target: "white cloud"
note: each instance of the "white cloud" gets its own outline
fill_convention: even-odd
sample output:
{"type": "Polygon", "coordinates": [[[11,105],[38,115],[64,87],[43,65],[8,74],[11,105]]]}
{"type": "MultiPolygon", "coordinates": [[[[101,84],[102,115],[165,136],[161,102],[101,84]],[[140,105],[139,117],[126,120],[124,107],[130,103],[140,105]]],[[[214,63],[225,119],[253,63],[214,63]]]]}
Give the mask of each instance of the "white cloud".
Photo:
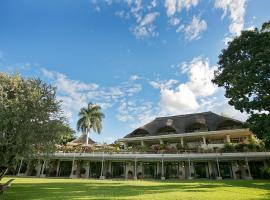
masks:
{"type": "Polygon", "coordinates": [[[231,23],[229,27],[230,32],[234,35],[240,35],[241,31],[244,27],[244,20],[245,10],[246,0],[216,0],[215,3],[215,7],[223,10],[224,13],[223,14],[222,18],[224,18],[228,14],[231,21],[231,23]]]}
{"type": "Polygon", "coordinates": [[[174,15],[176,11],[176,0],[165,0],[165,6],[167,10],[167,15],[170,16],[174,15]]]}
{"type": "Polygon", "coordinates": [[[187,10],[189,10],[192,6],[194,7],[198,5],[199,1],[200,0],[178,0],[177,9],[179,13],[185,8],[187,10]]]}
{"type": "Polygon", "coordinates": [[[248,116],[246,113],[242,113],[234,109],[232,106],[228,105],[228,100],[224,96],[224,90],[219,88],[210,81],[214,75],[214,71],[216,68],[216,66],[210,66],[208,58],[199,57],[195,57],[189,62],[182,63],[180,66],[181,73],[186,74],[188,79],[186,82],[180,83],[176,80],[170,79],[167,81],[151,81],[149,82],[155,89],[159,89],[160,93],[159,105],[157,110],[151,110],[153,116],[163,116],[183,114],[199,112],[212,111],[218,114],[222,114],[241,120],[246,120],[248,116]]]}
{"type": "MultiPolygon", "coordinates": [[[[159,32],[155,30],[157,29],[156,22],[162,11],[159,9],[158,5],[159,1],[155,0],[148,1],[136,0],[132,0],[116,1],[108,0],[106,5],[110,6],[114,3],[126,7],[115,11],[115,15],[121,18],[121,19],[133,21],[133,25],[131,25],[129,29],[132,33],[137,39],[142,39],[150,37],[155,37],[159,35],[159,32]]],[[[168,20],[168,24],[176,27],[176,32],[182,32],[183,24],[179,26],[181,20],[180,15],[184,9],[188,12],[192,7],[196,7],[199,3],[199,0],[165,0],[162,6],[164,6],[167,14],[168,20]]],[[[193,18],[193,24],[187,25],[186,28],[185,35],[189,40],[198,39],[200,38],[200,35],[207,27],[205,20],[199,20],[199,18],[193,18]]],[[[101,5],[105,5],[95,0],[91,1],[95,9],[99,7],[98,11],[102,10],[101,9],[101,5]]]]}
{"type": "Polygon", "coordinates": [[[217,89],[217,88],[211,81],[214,77],[214,70],[217,68],[214,66],[209,67],[209,61],[208,59],[204,59],[201,57],[197,57],[193,59],[188,63],[183,63],[181,67],[182,74],[183,73],[187,73],[189,80],[187,84],[187,85],[193,93],[197,96],[209,96],[213,94],[217,89]]]}
{"type": "Polygon", "coordinates": [[[119,107],[118,108],[118,112],[117,116],[116,116],[118,120],[124,122],[128,122],[129,126],[133,129],[143,125],[143,124],[147,123],[152,120],[157,116],[155,112],[153,107],[152,102],[149,102],[141,100],[140,101],[136,100],[132,100],[122,99],[119,107]]]}
{"type": "Polygon", "coordinates": [[[131,75],[129,79],[130,81],[134,81],[139,79],[141,78],[137,75],[131,75]]]}
{"type": "Polygon", "coordinates": [[[149,82],[151,86],[152,86],[156,89],[169,89],[171,88],[178,83],[178,81],[173,79],[171,79],[167,81],[158,81],[160,82],[156,81],[151,81],[149,82]]]}
{"type": "Polygon", "coordinates": [[[189,10],[192,6],[194,7],[198,5],[199,1],[200,0],[165,0],[165,5],[164,3],[166,10],[168,16],[173,16],[176,12],[176,10],[179,14],[182,10],[183,9],[189,10]]]}
{"type": "Polygon", "coordinates": [[[180,23],[180,19],[179,18],[173,17],[174,18],[170,18],[168,21],[169,24],[173,26],[175,26],[179,24],[180,23]]]}
{"type": "Polygon", "coordinates": [[[159,15],[159,13],[157,12],[148,13],[148,14],[142,18],[138,18],[137,22],[139,22],[131,29],[133,33],[136,37],[137,38],[142,38],[151,36],[155,36],[158,34],[155,31],[155,25],[153,23],[159,15]]]}
{"type": "Polygon", "coordinates": [[[201,109],[202,103],[206,101],[205,98],[214,94],[217,90],[217,88],[211,81],[214,75],[215,66],[210,66],[208,59],[200,57],[196,57],[189,62],[181,64],[181,72],[187,74],[188,78],[188,82],[178,84],[178,81],[173,79],[166,81],[161,82],[151,81],[150,84],[155,88],[160,89],[160,107],[165,113],[172,114],[180,114],[197,111],[201,109]]]}
{"type": "Polygon", "coordinates": [[[164,88],[166,89],[161,89],[160,94],[160,106],[168,113],[176,114],[181,114],[189,112],[197,109],[199,106],[195,95],[186,84],[181,84],[175,89],[170,89],[164,88]]]}
{"type": "Polygon", "coordinates": [[[62,101],[62,108],[66,116],[72,121],[77,114],[80,108],[86,105],[90,101],[97,103],[104,109],[108,109],[115,105],[117,106],[124,98],[130,98],[142,90],[142,86],[137,83],[133,83],[140,77],[133,75],[127,82],[123,82],[116,86],[106,87],[102,87],[94,83],[85,83],[81,81],[69,79],[67,76],[61,73],[50,71],[44,68],[41,69],[42,74],[50,80],[57,88],[57,98],[62,101]]]}
{"type": "Polygon", "coordinates": [[[200,18],[195,16],[193,16],[192,22],[183,29],[183,30],[185,34],[185,39],[189,40],[189,41],[193,40],[197,40],[201,38],[201,34],[207,29],[207,24],[205,20],[200,20],[200,18]]]}

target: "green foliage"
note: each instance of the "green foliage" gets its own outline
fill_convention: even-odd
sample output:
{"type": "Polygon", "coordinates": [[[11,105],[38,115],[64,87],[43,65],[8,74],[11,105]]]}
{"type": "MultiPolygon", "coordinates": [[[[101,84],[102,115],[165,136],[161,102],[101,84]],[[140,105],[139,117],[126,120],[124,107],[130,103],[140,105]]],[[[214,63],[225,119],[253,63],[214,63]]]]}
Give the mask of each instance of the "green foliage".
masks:
{"type": "Polygon", "coordinates": [[[223,146],[225,147],[223,148],[225,152],[234,152],[235,150],[235,145],[232,143],[227,143],[223,146]]]}
{"type": "Polygon", "coordinates": [[[257,29],[253,30],[242,31],[241,35],[228,44],[227,49],[223,49],[221,54],[219,55],[218,70],[215,71],[215,75],[213,82],[219,86],[225,88],[225,95],[229,100],[229,104],[234,106],[238,110],[252,114],[248,121],[250,129],[261,139],[265,139],[267,144],[270,143],[270,86],[270,27],[270,22],[263,23],[261,31],[257,29]]]}
{"type": "Polygon", "coordinates": [[[60,103],[56,98],[56,89],[38,79],[24,78],[18,74],[14,75],[9,75],[4,73],[0,73],[0,161],[0,168],[4,168],[9,167],[16,163],[17,160],[23,157],[26,159],[38,152],[48,153],[55,150],[55,144],[61,142],[61,140],[67,133],[68,126],[66,125],[65,120],[61,115],[60,103]]]}
{"type": "Polygon", "coordinates": [[[256,133],[257,137],[261,139],[265,142],[265,147],[268,149],[270,149],[270,115],[265,113],[263,114],[253,114],[248,120],[249,126],[251,130],[255,133],[256,133]]]}
{"type": "Polygon", "coordinates": [[[261,169],[263,178],[270,179],[270,167],[265,167],[261,169]]]}

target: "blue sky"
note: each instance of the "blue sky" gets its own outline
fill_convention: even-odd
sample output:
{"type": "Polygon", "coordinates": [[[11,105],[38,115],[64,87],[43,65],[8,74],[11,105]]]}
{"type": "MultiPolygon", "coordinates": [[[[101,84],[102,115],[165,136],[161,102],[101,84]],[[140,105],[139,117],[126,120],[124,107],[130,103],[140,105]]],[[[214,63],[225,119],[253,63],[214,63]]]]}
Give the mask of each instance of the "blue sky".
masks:
{"type": "Polygon", "coordinates": [[[93,133],[91,137],[95,140],[101,142],[111,142],[118,138],[122,137],[137,127],[159,116],[164,116],[207,111],[211,111],[244,120],[247,116],[236,111],[227,104],[223,90],[216,87],[210,81],[216,68],[217,59],[221,49],[226,47],[226,42],[240,34],[241,30],[260,27],[263,22],[269,20],[270,0],[166,0],[162,1],[118,0],[97,1],[81,0],[23,0],[19,1],[11,0],[2,0],[0,4],[0,70],[11,73],[19,72],[25,76],[36,76],[58,87],[58,98],[63,101],[62,107],[73,128],[75,128],[78,110],[89,101],[100,104],[106,116],[104,123],[104,128],[101,135],[93,133]]]}

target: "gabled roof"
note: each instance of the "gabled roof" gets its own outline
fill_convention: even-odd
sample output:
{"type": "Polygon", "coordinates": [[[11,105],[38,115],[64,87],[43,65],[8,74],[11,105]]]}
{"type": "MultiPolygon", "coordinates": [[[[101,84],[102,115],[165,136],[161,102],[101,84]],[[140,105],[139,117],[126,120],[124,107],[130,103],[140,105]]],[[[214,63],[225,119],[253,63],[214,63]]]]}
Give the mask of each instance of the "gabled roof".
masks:
{"type": "MultiPolygon", "coordinates": [[[[86,139],[87,135],[86,134],[82,134],[81,136],[77,138],[70,142],[68,143],[71,144],[85,144],[86,139]]],[[[88,139],[88,144],[95,144],[96,142],[89,138],[88,139]]]]}
{"type": "Polygon", "coordinates": [[[129,134],[125,136],[125,138],[136,137],[139,130],[140,132],[140,136],[145,136],[158,135],[163,134],[158,131],[164,127],[170,127],[170,128],[175,130],[174,134],[175,133],[179,134],[180,133],[186,133],[188,128],[189,127],[195,124],[199,124],[206,127],[208,131],[216,131],[222,123],[227,122],[243,127],[244,123],[238,120],[216,114],[212,112],[204,112],[200,113],[196,113],[192,114],[180,115],[164,117],[159,117],[141,127],[138,128],[129,134]]]}

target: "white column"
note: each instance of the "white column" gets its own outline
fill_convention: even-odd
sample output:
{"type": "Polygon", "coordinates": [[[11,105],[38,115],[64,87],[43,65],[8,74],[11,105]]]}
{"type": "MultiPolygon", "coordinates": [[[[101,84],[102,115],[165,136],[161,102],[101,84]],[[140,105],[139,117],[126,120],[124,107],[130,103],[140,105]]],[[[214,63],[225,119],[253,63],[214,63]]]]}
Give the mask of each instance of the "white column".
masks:
{"type": "Polygon", "coordinates": [[[134,179],[137,180],[137,158],[135,158],[134,165],[134,179]]]}
{"type": "Polygon", "coordinates": [[[105,179],[105,176],[103,175],[104,165],[104,153],[103,151],[103,156],[101,164],[101,172],[100,179],[105,179]]]}
{"type": "Polygon", "coordinates": [[[184,147],[184,139],[185,138],[181,137],[181,146],[184,147]]]}
{"type": "Polygon", "coordinates": [[[76,174],[73,174],[73,171],[76,170],[77,166],[76,167],[75,156],[75,151],[73,155],[72,167],[71,171],[70,178],[75,178],[76,176],[76,174]]]}
{"type": "Polygon", "coordinates": [[[59,176],[60,162],[60,160],[57,161],[56,172],[56,176],[59,176]]]}
{"type": "Polygon", "coordinates": [[[217,180],[222,180],[221,174],[220,174],[219,161],[217,156],[216,160],[217,164],[218,175],[217,180]]]}
{"type": "Polygon", "coordinates": [[[250,170],[248,161],[247,157],[245,158],[246,166],[248,171],[248,175],[247,179],[250,180],[254,179],[252,178],[250,170]]]}
{"type": "Polygon", "coordinates": [[[188,179],[192,179],[193,177],[191,175],[191,163],[190,158],[188,158],[189,170],[189,175],[188,179]]]}
{"type": "Polygon", "coordinates": [[[161,171],[162,169],[161,174],[161,180],[165,180],[164,171],[164,161],[162,157],[162,164],[161,169],[162,167],[161,171]]]}
{"type": "Polygon", "coordinates": [[[230,143],[230,135],[226,135],[226,142],[229,143],[230,143]]]}
{"type": "Polygon", "coordinates": [[[23,157],[20,162],[19,169],[18,168],[17,177],[20,173],[23,162],[23,157]]]}
{"type": "Polygon", "coordinates": [[[162,139],[160,139],[160,144],[164,144],[162,139]]]}
{"type": "Polygon", "coordinates": [[[141,146],[144,146],[144,141],[142,139],[141,144],[141,146]]]}
{"type": "Polygon", "coordinates": [[[206,162],[208,163],[209,179],[213,178],[211,177],[212,173],[212,168],[211,161],[206,162]]]}
{"type": "Polygon", "coordinates": [[[203,144],[206,145],[206,140],[205,136],[202,137],[203,141],[203,144]]]}
{"type": "Polygon", "coordinates": [[[46,160],[44,160],[41,171],[40,177],[43,178],[45,177],[44,171],[46,166],[46,160]]]}
{"type": "Polygon", "coordinates": [[[41,160],[39,160],[36,167],[36,172],[37,170],[36,176],[39,177],[41,172],[42,165],[41,162],[42,164],[41,160]]]}
{"type": "Polygon", "coordinates": [[[90,166],[90,161],[87,161],[84,167],[85,167],[86,172],[85,173],[85,178],[89,178],[90,166]]]}

